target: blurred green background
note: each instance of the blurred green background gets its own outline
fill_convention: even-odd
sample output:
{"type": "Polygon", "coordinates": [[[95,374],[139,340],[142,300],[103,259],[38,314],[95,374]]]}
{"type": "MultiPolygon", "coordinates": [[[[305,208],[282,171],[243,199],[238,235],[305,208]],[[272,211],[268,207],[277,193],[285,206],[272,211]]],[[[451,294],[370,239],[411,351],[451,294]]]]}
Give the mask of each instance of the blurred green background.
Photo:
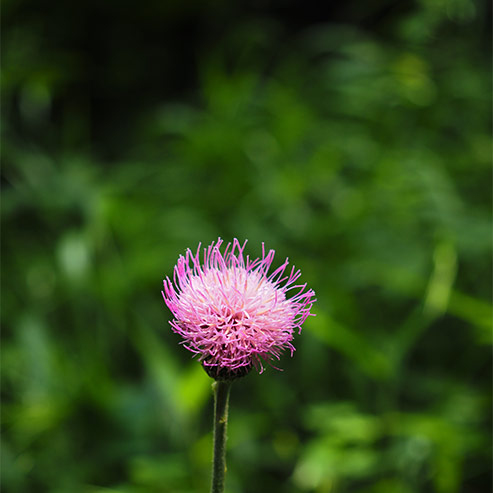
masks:
{"type": "Polygon", "coordinates": [[[290,359],[286,354],[277,370],[250,375],[234,385],[231,402],[227,487],[229,493],[338,493],[485,492],[491,489],[491,157],[490,8],[487,1],[455,0],[314,2],[132,1],[47,2],[4,0],[2,11],[2,141],[2,491],[16,493],[191,493],[208,491],[211,458],[212,382],[168,326],[170,315],[160,295],[161,283],[185,248],[217,239],[249,238],[249,254],[258,255],[262,241],[276,250],[278,264],[288,255],[319,298],[290,359]]]}

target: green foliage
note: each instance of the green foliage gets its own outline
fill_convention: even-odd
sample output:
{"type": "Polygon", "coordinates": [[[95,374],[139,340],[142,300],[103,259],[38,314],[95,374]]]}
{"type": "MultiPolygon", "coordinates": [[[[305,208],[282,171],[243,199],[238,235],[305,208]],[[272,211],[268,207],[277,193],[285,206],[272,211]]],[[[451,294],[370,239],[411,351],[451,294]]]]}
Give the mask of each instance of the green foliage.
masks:
{"type": "MultiPolygon", "coordinates": [[[[359,11],[346,21],[307,24],[295,31],[267,12],[237,16],[224,2],[211,3],[208,13],[198,1],[187,8],[203,17],[202,28],[228,18],[220,38],[191,39],[197,59],[188,62],[197,72],[187,90],[177,91],[185,76],[170,71],[172,41],[182,39],[175,30],[162,45],[162,72],[148,64],[155,44],[141,40],[111,2],[100,10],[112,19],[94,51],[79,48],[76,41],[88,31],[71,17],[65,27],[63,7],[28,13],[29,2],[7,2],[4,8],[3,73],[2,268],[2,486],[8,492],[150,493],[207,491],[210,479],[212,406],[211,381],[167,326],[170,315],[160,296],[161,283],[185,248],[217,239],[249,238],[249,254],[258,255],[261,242],[276,250],[278,262],[288,255],[317,294],[315,313],[295,340],[296,354],[282,359],[283,373],[270,369],[234,383],[231,393],[227,488],[229,492],[448,493],[489,491],[491,459],[491,208],[490,83],[484,45],[483,5],[466,0],[423,1],[368,30],[359,11]],[[99,68],[97,53],[109,65],[99,68]],[[49,15],[59,20],[46,29],[49,15]]],[[[134,21],[143,31],[160,32],[190,14],[177,2],[153,2],[134,21]]],[[[79,5],[77,14],[89,20],[92,7],[79,5]]],[[[382,0],[375,12],[393,5],[382,0]]]]}

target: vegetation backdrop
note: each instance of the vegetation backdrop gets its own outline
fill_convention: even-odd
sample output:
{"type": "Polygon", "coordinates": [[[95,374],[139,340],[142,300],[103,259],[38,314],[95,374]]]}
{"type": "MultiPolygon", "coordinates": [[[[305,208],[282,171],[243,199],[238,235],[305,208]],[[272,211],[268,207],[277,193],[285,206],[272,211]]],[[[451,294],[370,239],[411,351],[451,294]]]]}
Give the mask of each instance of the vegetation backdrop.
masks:
{"type": "Polygon", "coordinates": [[[162,281],[185,248],[217,239],[249,239],[248,253],[259,254],[261,242],[276,250],[278,263],[288,256],[318,295],[314,313],[295,342],[297,353],[261,375],[253,374],[233,385],[230,416],[227,491],[231,493],[460,493],[482,493],[491,490],[491,159],[490,6],[478,0],[337,2],[115,1],[5,0],[2,11],[2,141],[2,491],[16,493],[196,493],[208,491],[211,460],[212,382],[168,326],[171,316],[160,295],[162,281]]]}

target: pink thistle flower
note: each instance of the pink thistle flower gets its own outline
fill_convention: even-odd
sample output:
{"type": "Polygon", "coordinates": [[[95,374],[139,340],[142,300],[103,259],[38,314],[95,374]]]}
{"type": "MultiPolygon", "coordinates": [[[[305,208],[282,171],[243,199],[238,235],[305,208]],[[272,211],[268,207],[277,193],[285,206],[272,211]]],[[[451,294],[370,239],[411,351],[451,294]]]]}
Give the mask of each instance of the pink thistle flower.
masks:
{"type": "Polygon", "coordinates": [[[292,353],[295,349],[291,342],[295,329],[301,330],[301,326],[309,315],[315,294],[313,290],[306,290],[306,284],[295,284],[302,273],[298,270],[286,271],[288,260],[268,275],[275,253],[273,249],[266,254],[262,243],[262,257],[252,261],[244,252],[246,242],[241,246],[236,238],[221,253],[220,248],[223,242],[220,238],[203,250],[203,263],[200,257],[200,243],[195,255],[189,248],[184,256],[180,256],[174,269],[173,282],[167,277],[164,281],[163,299],[175,318],[170,323],[174,332],[182,336],[185,347],[196,354],[210,376],[219,380],[226,380],[246,375],[253,366],[262,373],[263,367],[262,362],[270,363],[274,359],[279,359],[282,352],[287,349],[292,353]],[[287,293],[296,290],[294,295],[287,299],[287,293]]]}

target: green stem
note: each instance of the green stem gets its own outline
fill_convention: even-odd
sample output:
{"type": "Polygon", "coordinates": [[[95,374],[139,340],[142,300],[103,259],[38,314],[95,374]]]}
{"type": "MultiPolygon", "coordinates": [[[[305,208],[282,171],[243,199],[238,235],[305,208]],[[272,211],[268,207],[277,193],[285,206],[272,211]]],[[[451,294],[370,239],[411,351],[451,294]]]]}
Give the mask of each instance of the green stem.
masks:
{"type": "Polygon", "coordinates": [[[213,441],[213,465],[212,478],[211,493],[224,493],[224,488],[226,465],[226,438],[228,414],[228,405],[231,382],[220,381],[216,381],[213,385],[215,399],[214,418],[213,441]]]}

